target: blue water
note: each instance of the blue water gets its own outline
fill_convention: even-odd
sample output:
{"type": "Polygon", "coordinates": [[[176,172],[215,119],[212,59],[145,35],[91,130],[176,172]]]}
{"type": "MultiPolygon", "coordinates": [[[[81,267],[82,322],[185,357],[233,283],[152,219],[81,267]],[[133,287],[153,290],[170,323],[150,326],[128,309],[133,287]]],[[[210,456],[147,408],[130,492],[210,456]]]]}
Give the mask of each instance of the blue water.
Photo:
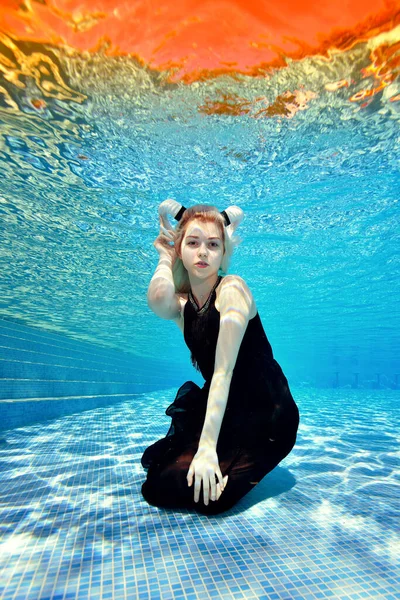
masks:
{"type": "Polygon", "coordinates": [[[375,85],[372,78],[362,77],[361,69],[370,63],[368,43],[330,58],[305,59],[265,78],[225,77],[190,85],[170,84],[127,59],[97,55],[91,59],[49,48],[22,46],[13,59],[24,66],[23,86],[7,79],[0,97],[1,151],[0,211],[2,216],[0,330],[0,593],[3,600],[224,598],[231,599],[400,598],[399,563],[399,301],[399,103],[389,101],[399,90],[398,80],[362,104],[350,102],[348,89],[327,92],[326,84],[350,76],[361,90],[375,85]],[[157,204],[169,196],[189,206],[198,202],[214,203],[220,210],[237,203],[246,214],[238,233],[243,240],[233,258],[230,272],[242,276],[250,287],[275,356],[287,376],[301,416],[298,440],[290,455],[227,514],[211,517],[150,507],[142,500],[140,456],[145,447],[166,433],[169,420],[163,413],[185,379],[200,382],[177,326],[157,318],[147,307],[146,290],[158,260],[153,244],[158,232],[157,204]],[[202,105],[227,95],[252,101],[263,96],[271,103],[279,94],[303,87],[316,95],[291,118],[203,114],[202,105]],[[39,78],[25,59],[36,52],[53,65],[48,77],[39,78]],[[32,103],[39,98],[46,103],[39,109],[32,103]]]}

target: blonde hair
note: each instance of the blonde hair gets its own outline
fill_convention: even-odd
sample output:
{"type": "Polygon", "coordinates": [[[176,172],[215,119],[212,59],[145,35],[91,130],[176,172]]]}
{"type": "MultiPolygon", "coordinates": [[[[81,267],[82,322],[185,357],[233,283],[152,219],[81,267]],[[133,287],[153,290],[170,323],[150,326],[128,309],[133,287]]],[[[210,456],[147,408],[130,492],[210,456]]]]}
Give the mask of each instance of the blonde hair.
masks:
{"type": "Polygon", "coordinates": [[[243,218],[243,212],[238,206],[232,206],[226,209],[231,222],[227,227],[224,218],[216,207],[212,205],[198,204],[185,210],[179,222],[174,231],[174,244],[177,256],[172,269],[175,288],[176,292],[184,293],[188,293],[190,289],[190,283],[188,273],[181,260],[178,255],[178,251],[180,252],[184,236],[188,225],[192,220],[196,219],[204,223],[211,222],[216,224],[219,229],[224,249],[224,253],[220,268],[219,274],[223,275],[227,274],[234,248],[242,242],[241,238],[234,234],[235,230],[243,218]]]}

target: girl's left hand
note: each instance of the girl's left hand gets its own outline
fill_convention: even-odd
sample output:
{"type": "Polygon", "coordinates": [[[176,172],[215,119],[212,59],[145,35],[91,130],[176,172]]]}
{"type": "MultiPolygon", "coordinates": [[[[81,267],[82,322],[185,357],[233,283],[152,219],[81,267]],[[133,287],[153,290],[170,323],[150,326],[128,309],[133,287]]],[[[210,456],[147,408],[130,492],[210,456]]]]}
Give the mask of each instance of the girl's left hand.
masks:
{"type": "Polygon", "coordinates": [[[204,505],[208,505],[209,499],[214,501],[217,500],[217,486],[216,475],[222,492],[225,486],[225,482],[220,469],[216,450],[205,447],[199,447],[190,465],[187,476],[188,486],[191,487],[194,478],[195,482],[194,487],[194,501],[199,502],[201,486],[203,484],[204,505]]]}

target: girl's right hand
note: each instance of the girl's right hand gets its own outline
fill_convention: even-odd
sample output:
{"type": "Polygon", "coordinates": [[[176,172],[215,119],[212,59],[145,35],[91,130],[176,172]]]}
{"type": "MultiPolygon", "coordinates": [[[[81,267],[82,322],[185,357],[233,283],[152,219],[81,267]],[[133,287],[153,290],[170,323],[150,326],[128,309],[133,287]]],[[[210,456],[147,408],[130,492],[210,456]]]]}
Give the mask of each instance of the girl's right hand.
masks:
{"type": "Polygon", "coordinates": [[[168,222],[168,228],[163,225],[163,221],[161,217],[159,217],[160,223],[160,232],[153,244],[157,250],[160,256],[166,255],[170,257],[174,263],[177,257],[177,256],[174,244],[174,238],[175,240],[174,231],[170,227],[168,222]]]}

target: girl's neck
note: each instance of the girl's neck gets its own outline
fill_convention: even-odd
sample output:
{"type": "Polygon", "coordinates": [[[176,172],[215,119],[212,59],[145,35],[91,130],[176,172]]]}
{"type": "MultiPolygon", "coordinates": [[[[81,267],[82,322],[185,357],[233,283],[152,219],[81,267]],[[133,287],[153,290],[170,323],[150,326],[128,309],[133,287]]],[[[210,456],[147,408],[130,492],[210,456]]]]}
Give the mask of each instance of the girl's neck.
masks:
{"type": "Polygon", "coordinates": [[[195,282],[191,281],[190,282],[191,291],[198,304],[203,305],[209,296],[211,291],[216,284],[219,279],[218,274],[217,277],[213,277],[205,280],[195,282]]]}

